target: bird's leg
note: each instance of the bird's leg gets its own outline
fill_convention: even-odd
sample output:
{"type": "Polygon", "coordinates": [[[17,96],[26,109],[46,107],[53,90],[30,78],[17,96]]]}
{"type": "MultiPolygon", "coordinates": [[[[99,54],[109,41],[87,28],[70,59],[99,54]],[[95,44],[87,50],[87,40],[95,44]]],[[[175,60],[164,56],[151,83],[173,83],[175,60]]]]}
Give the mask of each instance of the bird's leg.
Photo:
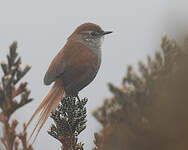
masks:
{"type": "Polygon", "coordinates": [[[80,104],[81,102],[81,101],[77,93],[76,97],[78,100],[80,104]]]}

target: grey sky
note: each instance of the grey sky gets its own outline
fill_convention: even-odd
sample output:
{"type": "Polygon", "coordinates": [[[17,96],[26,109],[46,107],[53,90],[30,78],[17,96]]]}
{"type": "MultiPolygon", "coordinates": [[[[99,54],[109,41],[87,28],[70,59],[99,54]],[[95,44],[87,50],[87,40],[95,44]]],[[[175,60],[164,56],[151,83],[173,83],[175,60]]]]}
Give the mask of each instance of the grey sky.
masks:
{"type": "MultiPolygon", "coordinates": [[[[104,0],[95,0],[91,1],[87,0],[78,1],[68,0],[26,0],[16,0],[12,1],[8,0],[0,0],[0,61],[5,60],[5,54],[7,53],[8,47],[14,40],[18,40],[19,53],[22,57],[22,63],[32,65],[32,69],[24,79],[29,82],[29,87],[32,91],[31,95],[34,99],[34,101],[21,109],[13,116],[22,122],[27,121],[33,112],[47,93],[50,87],[43,86],[43,77],[51,60],[64,45],[68,36],[72,33],[75,28],[79,25],[86,22],[92,22],[100,25],[105,30],[112,30],[115,32],[107,36],[104,41],[102,55],[102,65],[96,79],[86,88],[80,92],[80,97],[88,97],[89,101],[87,105],[88,113],[88,118],[87,129],[80,136],[80,140],[85,142],[85,149],[89,150],[94,146],[93,141],[93,133],[101,128],[100,126],[91,115],[91,111],[101,104],[103,99],[112,95],[108,91],[107,84],[109,81],[117,85],[119,85],[124,74],[127,64],[137,64],[138,60],[144,60],[147,54],[153,54],[155,50],[159,49],[160,41],[161,37],[164,32],[173,37],[180,32],[184,32],[188,22],[186,21],[185,14],[188,14],[187,4],[186,0],[134,0],[130,1],[126,0],[118,0],[114,1],[104,0]]],[[[61,144],[46,133],[51,121],[49,119],[43,128],[34,146],[35,150],[48,149],[59,149],[61,144]]]]}

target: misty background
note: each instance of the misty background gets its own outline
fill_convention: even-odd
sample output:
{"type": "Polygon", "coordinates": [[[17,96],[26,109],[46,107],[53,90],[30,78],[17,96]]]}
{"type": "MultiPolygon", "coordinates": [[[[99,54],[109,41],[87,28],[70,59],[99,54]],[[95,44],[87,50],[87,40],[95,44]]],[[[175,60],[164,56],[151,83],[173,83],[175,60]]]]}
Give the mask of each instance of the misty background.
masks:
{"type": "MultiPolygon", "coordinates": [[[[31,96],[35,100],[17,111],[12,117],[20,121],[19,127],[22,127],[22,123],[28,121],[34,111],[47,93],[51,86],[43,86],[43,78],[49,64],[53,58],[64,45],[68,37],[78,25],[86,22],[90,22],[98,24],[105,30],[111,30],[115,33],[106,36],[102,49],[102,64],[96,79],[88,86],[79,93],[81,98],[87,97],[89,100],[87,104],[87,109],[88,113],[87,120],[87,127],[79,137],[79,140],[85,143],[85,149],[89,150],[94,146],[93,141],[94,132],[100,130],[101,126],[94,118],[91,113],[95,108],[101,105],[104,98],[112,96],[108,90],[107,83],[111,82],[118,86],[126,70],[126,66],[130,64],[135,66],[139,60],[145,60],[147,54],[153,54],[155,50],[160,50],[160,43],[162,35],[166,33],[170,38],[181,39],[188,29],[188,23],[187,19],[188,15],[188,1],[184,0],[136,0],[128,1],[118,0],[114,1],[104,0],[97,0],[91,1],[85,0],[75,1],[71,0],[67,1],[63,0],[34,0],[30,1],[22,0],[13,1],[7,0],[0,0],[0,61],[6,60],[6,56],[9,46],[14,40],[18,40],[18,53],[22,58],[23,66],[28,64],[33,67],[22,81],[28,81],[31,92],[31,96]]],[[[52,121],[50,118],[42,129],[37,140],[34,145],[34,149],[38,150],[43,149],[60,149],[61,144],[48,134],[47,131],[52,121]]],[[[33,126],[27,131],[30,133],[33,126]]]]}

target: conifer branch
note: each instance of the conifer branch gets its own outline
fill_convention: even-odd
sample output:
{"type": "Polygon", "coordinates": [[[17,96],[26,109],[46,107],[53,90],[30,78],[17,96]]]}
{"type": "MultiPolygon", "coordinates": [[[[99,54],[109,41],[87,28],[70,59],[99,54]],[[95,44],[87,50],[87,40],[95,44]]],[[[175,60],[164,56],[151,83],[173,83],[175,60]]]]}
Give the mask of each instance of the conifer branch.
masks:
{"type": "Polygon", "coordinates": [[[86,127],[86,108],[85,106],[87,102],[87,99],[85,98],[81,100],[78,100],[74,97],[64,97],[61,102],[58,106],[56,110],[51,114],[51,118],[53,119],[55,124],[54,125],[53,123],[48,132],[51,136],[58,140],[62,143],[62,150],[83,150],[83,145],[85,144],[79,143],[78,142],[78,136],[86,127]]]}
{"type": "Polygon", "coordinates": [[[187,139],[188,139],[187,129],[188,125],[188,120],[187,116],[188,112],[188,99],[187,101],[188,93],[187,91],[188,87],[188,66],[187,68],[188,60],[188,40],[185,40],[185,44],[180,47],[174,40],[170,40],[165,36],[163,36],[161,44],[162,52],[156,52],[154,58],[147,56],[147,65],[140,61],[138,65],[140,74],[136,73],[131,66],[128,66],[126,74],[122,81],[122,85],[118,87],[110,83],[109,85],[109,89],[114,96],[103,101],[103,105],[94,111],[93,116],[103,125],[103,129],[99,132],[95,134],[95,141],[96,146],[93,150],[122,150],[126,149],[135,150],[167,150],[188,149],[187,139]]]}
{"type": "Polygon", "coordinates": [[[26,145],[26,133],[23,128],[23,131],[17,135],[16,130],[15,130],[18,124],[18,121],[14,119],[9,124],[11,115],[18,109],[32,101],[32,99],[28,97],[30,96],[30,91],[27,87],[27,82],[21,82],[18,86],[18,83],[26,74],[30,69],[31,67],[27,65],[22,71],[21,66],[21,59],[18,55],[17,51],[17,42],[13,42],[9,49],[9,53],[7,55],[7,64],[6,62],[2,62],[1,64],[1,68],[3,72],[3,74],[1,78],[0,87],[0,110],[1,108],[0,117],[0,122],[1,122],[3,126],[2,127],[3,133],[1,138],[0,139],[3,144],[4,148],[7,150],[14,150],[12,149],[18,150],[18,146],[20,142],[21,142],[23,146],[22,149],[25,150],[32,150],[32,149],[31,145],[26,145]],[[20,95],[21,96],[20,100],[18,97],[16,97],[20,95]]]}

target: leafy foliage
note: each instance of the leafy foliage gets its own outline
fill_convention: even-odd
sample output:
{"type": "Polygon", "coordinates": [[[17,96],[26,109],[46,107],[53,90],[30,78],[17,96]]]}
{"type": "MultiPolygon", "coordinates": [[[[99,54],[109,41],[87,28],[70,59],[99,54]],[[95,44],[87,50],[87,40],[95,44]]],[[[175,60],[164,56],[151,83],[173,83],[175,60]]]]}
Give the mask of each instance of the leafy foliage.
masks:
{"type": "Polygon", "coordinates": [[[166,36],[163,36],[161,46],[163,52],[156,52],[153,59],[149,56],[147,56],[147,64],[140,62],[138,62],[140,74],[135,73],[132,67],[128,66],[127,72],[122,81],[122,86],[117,87],[110,83],[109,88],[113,95],[113,97],[105,100],[102,106],[95,110],[93,114],[98,121],[103,125],[103,129],[98,133],[95,134],[95,143],[96,145],[95,150],[144,150],[148,149],[157,150],[174,150],[187,149],[188,147],[187,141],[188,137],[187,126],[188,128],[188,117],[187,119],[188,111],[188,99],[187,101],[188,93],[187,91],[188,87],[188,71],[187,67],[188,63],[188,49],[187,40],[185,40],[185,45],[180,47],[175,41],[168,40],[166,36]]]}
{"type": "Polygon", "coordinates": [[[74,97],[64,97],[61,102],[58,106],[56,110],[52,113],[51,118],[53,119],[55,124],[53,124],[48,132],[50,135],[57,139],[61,142],[63,146],[62,147],[63,150],[83,150],[83,145],[82,143],[78,143],[78,136],[86,127],[86,108],[85,106],[87,102],[87,99],[85,98],[80,101],[81,100],[76,100],[76,98],[74,97]]]}
{"type": "MultiPolygon", "coordinates": [[[[18,83],[26,74],[30,69],[31,67],[27,65],[24,69],[21,69],[21,59],[18,55],[17,51],[17,42],[13,42],[9,49],[9,53],[7,56],[7,63],[2,61],[1,66],[3,72],[3,76],[1,77],[0,88],[0,121],[3,125],[2,130],[3,128],[3,134],[0,140],[3,144],[4,148],[7,150],[14,150],[12,149],[18,150],[19,143],[21,142],[22,144],[22,149],[25,150],[32,150],[32,149],[31,145],[27,145],[26,142],[27,133],[23,130],[21,133],[17,134],[15,130],[18,124],[18,120],[13,119],[10,125],[9,121],[12,114],[18,109],[32,101],[32,100],[33,99],[29,98],[30,92],[30,91],[27,87],[27,82],[21,82],[19,85],[18,83]]],[[[24,127],[25,129],[25,124],[24,127]]]]}

